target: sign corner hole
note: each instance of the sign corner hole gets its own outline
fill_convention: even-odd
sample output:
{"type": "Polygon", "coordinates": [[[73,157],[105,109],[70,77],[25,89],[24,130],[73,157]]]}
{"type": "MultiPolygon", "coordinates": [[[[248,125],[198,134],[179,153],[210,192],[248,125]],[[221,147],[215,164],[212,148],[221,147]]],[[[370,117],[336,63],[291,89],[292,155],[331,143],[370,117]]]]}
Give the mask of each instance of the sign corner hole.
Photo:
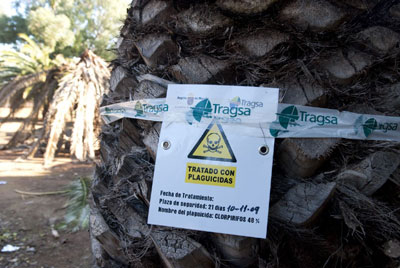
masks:
{"type": "Polygon", "coordinates": [[[165,151],[166,150],[170,149],[171,145],[170,141],[166,140],[162,142],[162,147],[165,151]]]}
{"type": "Polygon", "coordinates": [[[263,145],[259,147],[259,153],[262,155],[267,155],[269,153],[269,149],[268,145],[263,145]]]}

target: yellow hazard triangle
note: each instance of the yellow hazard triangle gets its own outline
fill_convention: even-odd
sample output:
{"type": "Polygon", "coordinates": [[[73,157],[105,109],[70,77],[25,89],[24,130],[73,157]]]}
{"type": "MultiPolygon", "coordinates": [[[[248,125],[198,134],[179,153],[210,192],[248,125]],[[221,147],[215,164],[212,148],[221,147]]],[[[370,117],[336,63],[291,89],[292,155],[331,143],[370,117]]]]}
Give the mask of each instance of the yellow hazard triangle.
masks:
{"type": "Polygon", "coordinates": [[[188,158],[200,159],[220,161],[229,162],[236,162],[236,158],[226,137],[221,125],[214,120],[208,127],[198,141],[189,154],[188,158]]]}

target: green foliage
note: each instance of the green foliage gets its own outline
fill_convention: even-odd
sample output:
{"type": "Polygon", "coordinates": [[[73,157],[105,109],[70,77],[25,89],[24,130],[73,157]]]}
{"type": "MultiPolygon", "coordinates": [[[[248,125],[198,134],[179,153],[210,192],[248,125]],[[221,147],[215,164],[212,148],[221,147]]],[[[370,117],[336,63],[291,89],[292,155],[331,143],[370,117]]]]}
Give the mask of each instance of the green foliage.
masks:
{"type": "Polygon", "coordinates": [[[40,7],[36,9],[29,12],[28,21],[28,26],[31,33],[35,36],[38,41],[42,43],[46,46],[52,51],[54,51],[56,47],[62,49],[68,46],[72,46],[75,40],[73,31],[71,29],[71,24],[70,20],[66,15],[62,14],[55,14],[53,9],[44,7],[40,7]]]}
{"type": "Polygon", "coordinates": [[[9,17],[4,14],[0,14],[0,43],[2,43],[13,44],[17,42],[19,33],[23,33],[27,34],[28,32],[27,23],[25,19],[23,17],[19,16],[13,16],[9,17]]]}
{"type": "Polygon", "coordinates": [[[19,51],[13,50],[6,50],[0,51],[0,80],[5,81],[9,81],[12,77],[23,76],[29,74],[38,73],[46,70],[52,67],[54,63],[50,58],[51,49],[39,45],[25,34],[18,34],[19,38],[25,42],[20,46],[19,51]]]}
{"type": "Polygon", "coordinates": [[[60,53],[66,56],[78,56],[86,49],[90,49],[103,58],[109,60],[113,58],[113,54],[109,50],[113,47],[121,25],[130,1],[128,0],[82,0],[78,1],[70,0],[15,0],[17,6],[21,6],[25,5],[28,19],[28,27],[36,39],[52,49],[56,53],[60,53]]]}
{"type": "MultiPolygon", "coordinates": [[[[47,95],[42,96],[46,91],[47,87],[43,87],[43,83],[49,70],[72,61],[72,59],[65,59],[61,54],[51,59],[50,55],[51,49],[45,46],[39,45],[25,34],[19,34],[19,38],[23,41],[20,45],[18,50],[4,50],[0,51],[0,107],[8,102],[11,108],[10,116],[20,109],[24,103],[33,99],[35,105],[47,100],[47,95]]],[[[47,94],[52,95],[53,90],[47,94]]]]}
{"type": "Polygon", "coordinates": [[[69,185],[67,194],[69,198],[67,204],[67,210],[66,214],[64,218],[64,224],[59,228],[72,228],[72,231],[76,231],[88,228],[89,220],[89,215],[90,211],[88,197],[91,184],[91,179],[86,177],[78,179],[74,181],[69,185]]]}

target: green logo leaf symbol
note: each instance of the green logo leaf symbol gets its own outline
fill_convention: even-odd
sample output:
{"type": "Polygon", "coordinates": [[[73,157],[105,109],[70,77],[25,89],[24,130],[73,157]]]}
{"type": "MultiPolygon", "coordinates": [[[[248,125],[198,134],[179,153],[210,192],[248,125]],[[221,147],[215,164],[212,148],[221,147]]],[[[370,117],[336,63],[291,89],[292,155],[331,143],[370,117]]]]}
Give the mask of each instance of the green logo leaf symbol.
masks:
{"type": "Polygon", "coordinates": [[[136,116],[143,116],[143,109],[142,104],[138,101],[135,105],[136,116]]]}
{"type": "Polygon", "coordinates": [[[280,125],[285,129],[287,129],[289,125],[298,125],[294,122],[299,119],[298,111],[296,107],[294,105],[284,108],[281,113],[277,113],[279,120],[280,125]]]}
{"type": "Polygon", "coordinates": [[[280,125],[280,124],[277,119],[277,121],[272,122],[271,126],[270,124],[270,129],[269,129],[271,136],[276,137],[280,135],[280,133],[285,132],[287,132],[287,130],[283,130],[280,125]]]}
{"type": "Polygon", "coordinates": [[[368,137],[376,128],[377,130],[377,122],[374,118],[370,118],[362,125],[365,136],[368,137]]]}
{"type": "Polygon", "coordinates": [[[105,115],[108,121],[111,121],[110,115],[109,117],[107,114],[112,113],[112,109],[111,109],[107,107],[106,106],[105,111],[106,115],[105,115]]]}
{"type": "Polygon", "coordinates": [[[277,137],[279,135],[280,131],[281,130],[276,129],[272,129],[271,127],[270,132],[270,133],[273,137],[277,137]]]}
{"type": "Polygon", "coordinates": [[[193,108],[194,107],[190,108],[193,110],[193,116],[196,121],[200,122],[203,117],[207,118],[211,118],[211,111],[212,113],[211,103],[208,98],[201,101],[193,108]]]}

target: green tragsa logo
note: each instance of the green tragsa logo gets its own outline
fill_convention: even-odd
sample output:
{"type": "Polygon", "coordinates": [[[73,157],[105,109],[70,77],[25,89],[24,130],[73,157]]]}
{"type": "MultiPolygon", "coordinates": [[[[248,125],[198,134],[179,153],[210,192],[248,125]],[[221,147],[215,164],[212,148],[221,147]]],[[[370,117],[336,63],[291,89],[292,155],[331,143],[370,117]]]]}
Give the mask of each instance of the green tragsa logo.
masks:
{"type": "Polygon", "coordinates": [[[153,104],[143,103],[143,104],[139,101],[137,101],[134,108],[136,112],[136,115],[134,116],[140,117],[144,117],[147,115],[144,113],[149,113],[157,115],[160,113],[168,112],[169,107],[168,104],[159,104],[151,105],[153,104]]]}
{"type": "MultiPolygon", "coordinates": [[[[364,122],[361,126],[362,126],[363,134],[364,132],[365,137],[369,137],[374,131],[380,131],[384,133],[386,133],[389,131],[396,131],[398,127],[398,124],[396,123],[392,123],[388,122],[380,123],[374,118],[370,118],[364,122]]],[[[359,121],[360,119],[356,120],[359,121]]],[[[362,117],[361,115],[360,118],[362,117]]],[[[356,124],[357,126],[357,121],[356,124]]]]}
{"type": "Polygon", "coordinates": [[[235,105],[226,106],[216,103],[212,104],[208,98],[202,100],[193,107],[190,107],[191,110],[186,114],[186,119],[189,124],[192,124],[194,120],[201,122],[202,118],[212,118],[212,115],[217,118],[217,116],[224,115],[220,118],[235,118],[239,116],[251,116],[251,109],[244,107],[239,107],[235,105]]]}
{"type": "Polygon", "coordinates": [[[203,117],[207,118],[211,118],[212,107],[211,103],[208,98],[199,102],[194,108],[192,107],[191,107],[193,115],[193,117],[196,121],[200,122],[203,117]]]}
{"type": "Polygon", "coordinates": [[[365,136],[368,137],[376,128],[377,130],[377,122],[374,118],[370,118],[362,125],[363,131],[365,136]]]}
{"type": "Polygon", "coordinates": [[[143,117],[143,107],[140,101],[137,101],[135,105],[135,106],[134,110],[136,111],[136,115],[135,116],[139,117],[143,117]]]}
{"type": "Polygon", "coordinates": [[[295,126],[298,125],[296,122],[299,118],[299,114],[297,108],[294,106],[290,106],[283,109],[281,113],[277,113],[278,119],[278,121],[279,125],[285,130],[281,130],[272,128],[272,126],[277,125],[276,121],[271,125],[270,132],[273,137],[277,137],[281,132],[288,132],[287,128],[291,125],[295,126]]]}
{"type": "Polygon", "coordinates": [[[310,113],[306,111],[299,110],[296,106],[292,105],[285,108],[279,113],[277,113],[278,120],[272,123],[270,129],[270,133],[273,137],[277,137],[282,133],[288,132],[290,127],[294,127],[303,126],[296,122],[298,121],[310,124],[310,128],[314,127],[313,125],[323,126],[324,125],[337,125],[338,121],[337,117],[329,115],[317,114],[310,113]]]}
{"type": "Polygon", "coordinates": [[[206,118],[211,118],[212,107],[211,103],[208,98],[201,101],[194,106],[196,107],[190,107],[190,109],[186,114],[186,121],[190,124],[192,124],[194,119],[195,120],[199,122],[200,122],[204,116],[206,118]]]}
{"type": "Polygon", "coordinates": [[[277,113],[278,117],[279,123],[284,129],[287,129],[289,125],[290,126],[295,126],[300,125],[295,122],[299,119],[299,114],[297,108],[294,106],[290,106],[284,109],[283,109],[281,113],[277,113]]]}

